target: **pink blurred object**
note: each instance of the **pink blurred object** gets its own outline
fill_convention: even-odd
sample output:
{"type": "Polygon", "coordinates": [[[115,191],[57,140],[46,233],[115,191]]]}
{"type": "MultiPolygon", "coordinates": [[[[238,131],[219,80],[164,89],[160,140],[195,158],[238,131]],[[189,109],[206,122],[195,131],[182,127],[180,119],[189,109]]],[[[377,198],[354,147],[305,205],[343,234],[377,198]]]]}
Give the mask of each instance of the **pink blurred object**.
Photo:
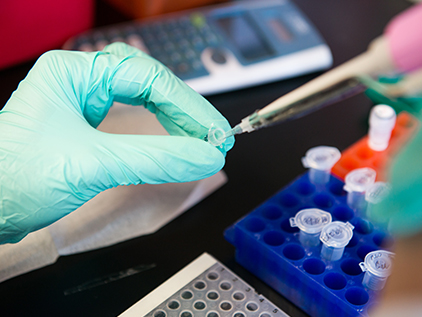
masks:
{"type": "Polygon", "coordinates": [[[88,29],[92,27],[93,19],[93,12],[94,4],[93,0],[71,0],[67,1],[47,0],[0,0],[0,65],[0,69],[18,64],[36,58],[47,50],[58,48],[70,37],[88,29]]]}
{"type": "Polygon", "coordinates": [[[385,34],[388,39],[391,50],[391,52],[395,65],[400,71],[407,72],[415,70],[422,67],[422,3],[416,5],[405,11],[392,20],[387,26],[385,34]]]}

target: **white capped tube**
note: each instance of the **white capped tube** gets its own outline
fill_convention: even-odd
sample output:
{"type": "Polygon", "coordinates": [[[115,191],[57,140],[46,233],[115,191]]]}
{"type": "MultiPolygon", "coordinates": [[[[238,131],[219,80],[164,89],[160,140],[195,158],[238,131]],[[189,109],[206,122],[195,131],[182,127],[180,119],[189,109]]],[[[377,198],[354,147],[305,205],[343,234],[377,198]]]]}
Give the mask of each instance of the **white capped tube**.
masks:
{"type": "Polygon", "coordinates": [[[302,159],[302,163],[305,168],[310,168],[309,175],[310,182],[314,184],[325,184],[329,181],[330,177],[330,173],[332,168],[336,162],[340,159],[341,155],[340,151],[337,148],[328,146],[318,146],[308,150],[305,155],[302,159]]]}
{"type": "Polygon", "coordinates": [[[393,259],[394,257],[394,253],[382,250],[379,250],[368,253],[365,257],[364,262],[359,263],[360,268],[365,272],[362,283],[363,286],[369,288],[373,290],[381,290],[384,286],[388,277],[391,273],[393,259]]]}
{"type": "Polygon", "coordinates": [[[391,133],[395,125],[396,119],[396,114],[393,108],[387,105],[378,105],[373,107],[370,113],[369,123],[368,142],[369,147],[375,151],[383,151],[388,147],[391,136],[391,133]]]}
{"type": "Polygon", "coordinates": [[[324,226],[322,230],[320,235],[320,239],[323,243],[321,250],[321,257],[327,260],[331,261],[335,261],[340,260],[343,254],[344,249],[351,239],[353,235],[354,226],[347,222],[334,221],[324,226]]]}
{"type": "Polygon", "coordinates": [[[297,227],[300,229],[299,240],[303,246],[316,246],[320,244],[320,240],[319,239],[322,228],[331,222],[332,218],[330,213],[316,208],[311,208],[307,209],[304,209],[300,211],[293,217],[289,219],[291,227],[297,227]]]}
{"type": "Polygon", "coordinates": [[[376,171],[370,168],[361,168],[350,171],[346,176],[345,181],[344,190],[348,192],[347,197],[347,203],[350,208],[356,211],[361,213],[365,213],[367,204],[365,197],[366,190],[374,184],[376,176],[376,171]]]}
{"type": "Polygon", "coordinates": [[[376,182],[367,189],[365,195],[365,199],[367,203],[367,211],[366,213],[368,217],[371,217],[373,206],[379,203],[388,195],[391,190],[391,186],[387,183],[379,181],[380,182],[376,182]]]}

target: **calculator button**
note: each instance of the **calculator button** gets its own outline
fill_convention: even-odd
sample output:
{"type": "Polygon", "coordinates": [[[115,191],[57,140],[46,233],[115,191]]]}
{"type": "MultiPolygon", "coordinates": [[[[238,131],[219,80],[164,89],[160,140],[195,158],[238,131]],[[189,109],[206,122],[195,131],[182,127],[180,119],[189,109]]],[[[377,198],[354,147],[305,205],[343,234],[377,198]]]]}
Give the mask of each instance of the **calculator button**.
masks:
{"type": "Polygon", "coordinates": [[[95,49],[98,51],[102,51],[105,47],[106,46],[110,43],[109,42],[104,40],[100,40],[95,43],[95,49]]]}
{"type": "Polygon", "coordinates": [[[204,40],[203,42],[202,38],[198,37],[194,37],[192,40],[192,44],[198,49],[204,47],[204,40]]]}
{"type": "Polygon", "coordinates": [[[227,59],[223,51],[219,50],[213,50],[212,55],[211,53],[211,58],[215,63],[220,64],[225,64],[227,61],[227,59]]]}
{"type": "Polygon", "coordinates": [[[133,34],[127,37],[127,43],[130,45],[135,47],[144,52],[149,53],[148,49],[145,46],[142,40],[138,35],[134,34],[133,34]]]}
{"type": "Polygon", "coordinates": [[[184,48],[190,48],[191,45],[190,44],[186,39],[181,39],[183,40],[180,40],[178,44],[179,44],[179,47],[184,48]]]}
{"type": "Polygon", "coordinates": [[[203,66],[202,62],[200,60],[196,60],[191,63],[193,64],[191,64],[194,70],[198,70],[202,68],[203,66]]]}
{"type": "Polygon", "coordinates": [[[81,44],[78,48],[78,50],[87,52],[91,52],[95,50],[94,46],[89,43],[85,43],[81,44]]]}
{"type": "Polygon", "coordinates": [[[173,62],[179,62],[182,58],[181,54],[180,54],[176,52],[175,52],[173,53],[172,53],[170,57],[173,62]]]}
{"type": "Polygon", "coordinates": [[[189,66],[188,64],[183,62],[184,63],[180,63],[177,67],[177,72],[184,73],[188,72],[189,70],[189,66]]]}
{"type": "Polygon", "coordinates": [[[164,50],[168,52],[174,52],[175,50],[175,45],[173,43],[169,42],[167,42],[164,46],[164,50]]]}
{"type": "Polygon", "coordinates": [[[184,56],[189,60],[191,60],[195,58],[196,56],[197,58],[197,54],[191,49],[187,49],[189,50],[184,51],[184,56]]]}

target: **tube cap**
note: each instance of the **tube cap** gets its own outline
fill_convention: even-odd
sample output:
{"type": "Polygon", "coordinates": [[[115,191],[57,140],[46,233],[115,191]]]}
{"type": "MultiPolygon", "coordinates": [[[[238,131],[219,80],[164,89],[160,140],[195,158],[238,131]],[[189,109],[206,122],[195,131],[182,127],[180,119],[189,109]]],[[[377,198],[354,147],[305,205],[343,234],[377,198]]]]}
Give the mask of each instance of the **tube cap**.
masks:
{"type": "Polygon", "coordinates": [[[304,157],[302,159],[302,163],[304,167],[309,168],[313,168],[319,170],[331,170],[335,163],[340,159],[341,155],[340,151],[337,148],[328,146],[320,146],[309,149],[304,157]]]}
{"type": "Polygon", "coordinates": [[[388,183],[382,182],[375,182],[374,184],[369,187],[366,191],[365,196],[365,200],[370,203],[375,204],[377,204],[381,202],[389,193],[391,189],[391,187],[388,183]]]}
{"type": "Polygon", "coordinates": [[[305,209],[300,211],[293,217],[289,219],[291,227],[297,227],[301,230],[307,233],[311,234],[315,234],[321,232],[322,228],[331,222],[332,218],[330,213],[327,212],[320,209],[315,208],[305,209]]]}
{"type": "Polygon", "coordinates": [[[350,171],[345,178],[345,183],[344,190],[348,192],[365,192],[368,188],[374,184],[376,176],[376,171],[370,168],[361,168],[350,171]]]}
{"type": "Polygon", "coordinates": [[[328,224],[323,228],[320,236],[320,240],[327,246],[337,248],[341,248],[346,246],[352,238],[354,226],[348,222],[344,223],[345,222],[335,221],[328,224]]]}
{"type": "Polygon", "coordinates": [[[392,265],[392,261],[395,254],[391,252],[382,250],[379,250],[368,253],[365,257],[364,262],[358,263],[363,272],[368,271],[374,275],[378,277],[384,278],[388,277],[391,273],[392,265]]]}

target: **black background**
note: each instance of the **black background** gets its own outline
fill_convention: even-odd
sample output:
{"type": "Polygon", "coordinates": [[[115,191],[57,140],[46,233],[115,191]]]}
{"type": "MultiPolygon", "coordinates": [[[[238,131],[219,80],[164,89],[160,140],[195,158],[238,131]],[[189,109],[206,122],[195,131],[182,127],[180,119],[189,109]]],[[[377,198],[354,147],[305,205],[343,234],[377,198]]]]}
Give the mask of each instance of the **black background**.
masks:
{"type": "MultiPolygon", "coordinates": [[[[363,94],[325,108],[301,119],[252,133],[238,136],[234,147],[228,154],[224,169],[228,176],[228,183],[194,207],[152,235],[140,237],[100,250],[69,256],[60,257],[54,264],[0,283],[0,316],[115,316],[122,312],[204,252],[208,252],[230,268],[258,291],[292,316],[307,316],[235,262],[234,249],[222,236],[225,229],[305,171],[300,160],[308,148],[320,145],[331,145],[343,150],[366,134],[368,115],[372,103],[363,94]],[[70,295],[64,295],[64,291],[94,279],[142,264],[156,264],[155,268],[114,282],[70,295]]],[[[411,5],[405,0],[318,0],[294,0],[316,26],[332,50],[334,67],[365,51],[371,40],[382,34],[384,27],[393,16],[411,5]]],[[[318,75],[314,74],[297,78],[206,97],[233,125],[238,123],[242,118],[318,75]]],[[[0,106],[4,105],[19,83],[33,65],[34,61],[0,71],[0,106]]],[[[101,0],[96,2],[95,25],[100,26],[129,20],[101,0]]]]}

